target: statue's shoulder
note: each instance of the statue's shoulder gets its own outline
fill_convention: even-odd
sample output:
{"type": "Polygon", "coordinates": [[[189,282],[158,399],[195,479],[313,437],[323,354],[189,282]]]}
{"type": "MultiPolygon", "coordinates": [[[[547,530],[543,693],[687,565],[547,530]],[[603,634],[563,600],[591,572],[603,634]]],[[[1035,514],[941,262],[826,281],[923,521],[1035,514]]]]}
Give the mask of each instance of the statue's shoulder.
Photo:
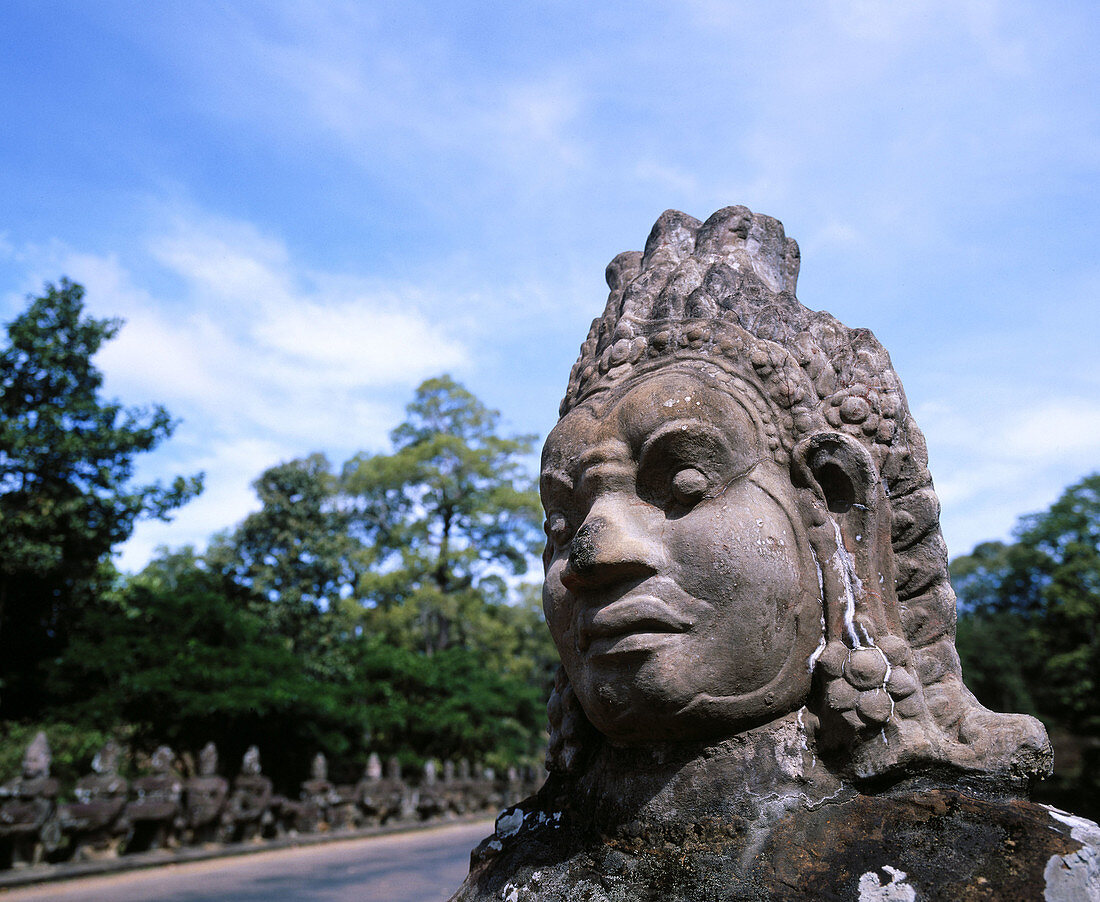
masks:
{"type": "Polygon", "coordinates": [[[560,900],[583,898],[597,902],[753,900],[945,900],[1100,900],[1100,828],[1093,822],[1049,807],[1017,799],[1001,800],[943,788],[881,795],[857,795],[838,802],[792,809],[765,828],[741,824],[699,823],[677,838],[626,834],[607,836],[578,830],[566,811],[557,818],[530,800],[502,813],[495,831],[472,854],[470,875],[452,902],[560,900]]]}
{"type": "Polygon", "coordinates": [[[755,881],[775,891],[771,898],[939,900],[975,899],[1020,900],[1100,900],[1100,828],[1095,823],[1053,808],[1018,799],[1002,800],[981,797],[954,789],[941,789],[876,796],[859,795],[838,804],[795,812],[775,824],[754,863],[755,881]]]}

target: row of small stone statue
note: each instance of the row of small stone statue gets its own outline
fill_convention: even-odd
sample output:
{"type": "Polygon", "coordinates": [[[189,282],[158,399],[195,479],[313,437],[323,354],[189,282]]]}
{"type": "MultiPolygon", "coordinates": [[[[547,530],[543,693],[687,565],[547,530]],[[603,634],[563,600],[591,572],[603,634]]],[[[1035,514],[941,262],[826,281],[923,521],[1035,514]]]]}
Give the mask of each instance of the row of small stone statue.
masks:
{"type": "Polygon", "coordinates": [[[357,829],[400,821],[425,821],[498,810],[534,790],[536,775],[511,768],[503,779],[488,770],[473,777],[468,763],[444,763],[441,777],[429,760],[416,787],[403,780],[397,759],[390,759],[384,773],[378,754],[371,755],[362,778],[355,785],[335,785],[327,779],[327,762],[321,753],[314,758],[311,778],[303,783],[298,801],[275,795],[271,780],[261,773],[259,750],[253,746],[245,753],[239,775],[231,782],[217,774],[218,754],[211,742],[200,752],[199,775],[184,779],[176,772],[176,756],[168,746],[157,749],[151,760],[152,774],[129,782],[117,774],[121,748],[111,740],[93,758],[93,773],[77,780],[73,801],[59,804],[59,780],[50,777],[51,754],[45,733],[39,733],[25,751],[22,776],[0,785],[0,867],[22,867],[47,861],[86,860],[188,845],[253,841],[298,833],[357,829]]]}

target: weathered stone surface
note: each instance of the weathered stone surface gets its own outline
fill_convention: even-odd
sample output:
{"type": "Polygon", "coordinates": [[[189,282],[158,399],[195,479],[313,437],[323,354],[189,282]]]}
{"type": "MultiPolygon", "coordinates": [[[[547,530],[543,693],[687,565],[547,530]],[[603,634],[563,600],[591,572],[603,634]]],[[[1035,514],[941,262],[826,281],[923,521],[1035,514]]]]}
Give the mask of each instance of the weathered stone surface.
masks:
{"type": "Polygon", "coordinates": [[[0,866],[22,867],[39,863],[45,853],[56,846],[61,837],[54,816],[59,787],[58,781],[49,775],[52,757],[45,733],[38,732],[25,751],[22,766],[22,776],[0,786],[0,866]]]}
{"type": "Polygon", "coordinates": [[[1069,823],[1023,799],[1050,768],[1051,750],[1043,727],[1032,718],[988,712],[964,687],[954,643],[955,605],[925,447],[887,353],[871,334],[804,307],[794,296],[800,254],[777,220],[732,206],[702,222],[672,210],[659,217],[642,252],[619,254],[607,269],[610,299],[585,340],[543,455],[541,489],[546,515],[544,609],[563,663],[550,702],[549,780],[537,796],[500,816],[496,833],[475,853],[471,875],[455,899],[790,899],[1039,898],[1063,879],[1096,889],[1095,825],[1069,823]]]}
{"type": "Polygon", "coordinates": [[[1100,876],[1095,853],[1099,836],[1074,835],[1096,829],[1070,815],[1025,801],[989,799],[953,790],[939,788],[874,795],[856,794],[811,808],[798,806],[774,812],[761,833],[757,825],[734,816],[703,817],[658,829],[643,821],[628,822],[609,834],[594,830],[585,813],[567,805],[556,811],[528,803],[502,814],[496,834],[474,851],[470,879],[454,899],[493,899],[523,902],[584,899],[594,902],[761,900],[843,900],[853,902],[996,900],[1086,900],[1100,898],[1100,876]]]}
{"type": "Polygon", "coordinates": [[[152,774],[135,780],[133,786],[136,798],[127,805],[125,815],[131,826],[130,834],[126,842],[128,851],[145,851],[159,849],[178,844],[178,820],[182,812],[183,781],[176,769],[176,756],[172,749],[162,745],[154,751],[151,761],[152,774]]]}
{"type": "Polygon", "coordinates": [[[259,751],[256,746],[250,746],[243,757],[241,771],[236,779],[223,816],[223,834],[221,838],[226,841],[250,841],[259,839],[272,821],[273,784],[271,780],[262,774],[259,751]]]}
{"type": "Polygon", "coordinates": [[[121,750],[112,739],[95,756],[92,763],[93,773],[78,780],[74,792],[77,801],[59,807],[60,829],[70,837],[73,858],[78,860],[114,857],[118,855],[120,845],[130,828],[130,822],[124,817],[129,787],[128,782],[117,774],[118,761],[121,750]]]}
{"type": "Polygon", "coordinates": [[[200,773],[185,781],[184,792],[185,826],[187,830],[187,840],[191,843],[216,842],[227,802],[229,787],[228,781],[217,774],[218,756],[216,747],[211,741],[200,751],[200,773]]]}

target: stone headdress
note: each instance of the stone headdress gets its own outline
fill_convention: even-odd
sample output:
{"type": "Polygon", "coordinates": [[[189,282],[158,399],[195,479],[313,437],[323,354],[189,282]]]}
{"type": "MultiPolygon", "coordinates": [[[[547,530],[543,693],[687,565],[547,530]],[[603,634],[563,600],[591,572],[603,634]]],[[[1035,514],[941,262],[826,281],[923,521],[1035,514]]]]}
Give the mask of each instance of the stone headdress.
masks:
{"type": "MultiPolygon", "coordinates": [[[[874,510],[852,512],[863,519],[864,535],[882,535],[877,562],[871,542],[849,550],[835,516],[806,511],[810,542],[819,561],[837,563],[823,568],[824,637],[811,665],[817,667],[809,712],[819,742],[856,778],[868,779],[917,766],[946,767],[973,775],[1028,782],[1049,770],[1050,752],[1044,729],[1032,718],[988,712],[964,687],[955,646],[955,596],[948,578],[947,554],[939,526],[939,505],[928,469],[926,447],[886,351],[869,330],[848,328],[827,313],[808,310],[794,296],[801,255],[779,221],[738,206],[721,209],[703,223],[678,211],[666,211],[655,223],[643,252],[620,253],[606,269],[610,293],[603,315],[594,321],[570,377],[560,415],[581,404],[594,403],[618,385],[669,365],[692,367],[756,408],[769,449],[779,463],[790,466],[795,485],[820,484],[829,467],[812,474],[812,460],[844,446],[860,456],[875,494],[874,510]],[[859,582],[859,565],[890,578],[881,591],[859,582]]],[[[548,768],[568,772],[580,766],[591,731],[562,671],[549,704],[551,735],[548,768]]]]}

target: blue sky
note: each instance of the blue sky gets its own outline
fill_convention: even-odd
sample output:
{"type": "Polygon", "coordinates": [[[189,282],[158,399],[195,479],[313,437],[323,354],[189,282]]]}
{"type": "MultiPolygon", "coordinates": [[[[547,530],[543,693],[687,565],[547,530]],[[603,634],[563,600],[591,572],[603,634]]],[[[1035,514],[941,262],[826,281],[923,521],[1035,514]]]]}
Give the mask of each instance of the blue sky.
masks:
{"type": "Polygon", "coordinates": [[[735,202],[780,218],[802,247],[801,301],[875,333],[888,348],[926,437],[952,555],[1009,532],[1019,514],[1042,509],[1069,483],[1100,467],[1100,254],[1100,10],[1094,2],[1039,3],[1007,0],[633,3],[65,2],[7,0],[0,22],[0,319],[14,318],[30,293],[64,274],[86,285],[92,313],[126,318],[123,333],[100,354],[109,393],[133,404],[160,401],[182,420],[174,438],[140,464],[142,479],[206,470],[207,491],[168,524],[145,523],[125,548],[120,565],[138,569],[158,545],[201,544],[256,506],[249,482],[271,464],[319,450],[338,463],[360,449],[382,450],[416,383],[448,370],[504,415],[507,428],[546,436],[580,342],[606,300],[602,269],[618,251],[640,248],[655,217],[670,206],[701,217],[735,202]]]}

